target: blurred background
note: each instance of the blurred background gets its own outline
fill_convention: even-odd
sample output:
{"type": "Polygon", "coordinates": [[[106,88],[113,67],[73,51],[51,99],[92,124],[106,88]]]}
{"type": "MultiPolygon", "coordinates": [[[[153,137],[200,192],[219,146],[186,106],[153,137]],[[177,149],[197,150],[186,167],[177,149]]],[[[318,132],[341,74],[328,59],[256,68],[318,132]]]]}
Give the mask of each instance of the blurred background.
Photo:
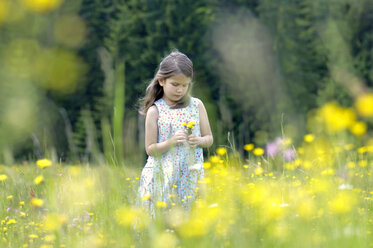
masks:
{"type": "Polygon", "coordinates": [[[295,142],[301,141],[308,128],[306,120],[307,113],[328,102],[335,101],[342,106],[351,106],[357,96],[368,91],[373,83],[373,0],[192,0],[0,0],[0,163],[9,164],[39,159],[46,157],[58,162],[127,164],[136,167],[142,166],[145,160],[144,139],[144,117],[138,114],[139,100],[144,94],[147,85],[154,75],[161,59],[175,48],[186,54],[193,60],[195,73],[193,95],[205,102],[214,136],[214,148],[219,145],[235,146],[240,153],[244,144],[253,143],[261,147],[276,137],[285,135],[295,142]]]}

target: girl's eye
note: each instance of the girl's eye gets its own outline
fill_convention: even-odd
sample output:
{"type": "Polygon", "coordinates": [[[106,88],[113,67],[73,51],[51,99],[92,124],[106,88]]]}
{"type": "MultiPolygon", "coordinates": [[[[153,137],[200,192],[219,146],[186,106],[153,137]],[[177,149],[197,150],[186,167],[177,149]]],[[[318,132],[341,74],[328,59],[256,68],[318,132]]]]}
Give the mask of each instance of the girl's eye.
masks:
{"type": "Polygon", "coordinates": [[[177,87],[178,85],[179,84],[173,83],[172,84],[173,86],[177,87]]]}

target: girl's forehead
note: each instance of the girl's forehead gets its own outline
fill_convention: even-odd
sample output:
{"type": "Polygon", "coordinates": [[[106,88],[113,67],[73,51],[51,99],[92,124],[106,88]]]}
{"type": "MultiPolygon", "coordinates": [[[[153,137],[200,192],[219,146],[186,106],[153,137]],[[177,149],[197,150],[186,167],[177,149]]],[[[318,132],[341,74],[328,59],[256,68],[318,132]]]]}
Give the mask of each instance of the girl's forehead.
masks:
{"type": "Polygon", "coordinates": [[[186,77],[186,76],[182,74],[179,74],[172,76],[167,79],[167,81],[173,82],[184,83],[190,83],[191,79],[190,77],[186,77]]]}

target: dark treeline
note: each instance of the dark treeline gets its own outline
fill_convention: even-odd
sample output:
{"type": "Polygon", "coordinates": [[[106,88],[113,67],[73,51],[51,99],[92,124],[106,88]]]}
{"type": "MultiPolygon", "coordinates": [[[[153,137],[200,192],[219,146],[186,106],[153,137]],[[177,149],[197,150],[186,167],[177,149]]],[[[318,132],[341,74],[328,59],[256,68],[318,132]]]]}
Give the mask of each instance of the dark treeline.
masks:
{"type": "MultiPolygon", "coordinates": [[[[373,9],[371,1],[329,0],[193,0],[82,0],[77,12],[87,25],[87,36],[84,45],[76,51],[88,66],[83,87],[70,94],[47,92],[48,98],[60,111],[66,111],[54,130],[55,134],[51,145],[56,148],[57,156],[63,160],[100,159],[96,154],[104,149],[105,143],[102,130],[106,122],[111,123],[113,119],[114,97],[116,90],[115,81],[121,73],[125,84],[123,135],[124,157],[144,158],[143,129],[144,117],[138,115],[138,99],[143,96],[147,84],[153,76],[160,60],[172,50],[177,49],[187,54],[194,63],[195,73],[193,95],[203,100],[207,108],[215,139],[215,145],[227,145],[232,142],[240,150],[246,142],[261,145],[282,134],[291,136],[295,141],[306,132],[305,116],[308,111],[326,102],[335,100],[344,105],[350,105],[355,96],[349,90],[348,83],[340,77],[341,72],[352,75],[368,86],[373,84],[372,56],[373,32],[373,9]],[[67,123],[71,124],[71,136],[65,132],[67,123]],[[97,147],[91,145],[97,141],[97,147]]],[[[34,152],[33,145],[24,145],[18,148],[17,156],[25,158],[34,152]]],[[[65,2],[64,9],[70,2],[65,2]]]]}

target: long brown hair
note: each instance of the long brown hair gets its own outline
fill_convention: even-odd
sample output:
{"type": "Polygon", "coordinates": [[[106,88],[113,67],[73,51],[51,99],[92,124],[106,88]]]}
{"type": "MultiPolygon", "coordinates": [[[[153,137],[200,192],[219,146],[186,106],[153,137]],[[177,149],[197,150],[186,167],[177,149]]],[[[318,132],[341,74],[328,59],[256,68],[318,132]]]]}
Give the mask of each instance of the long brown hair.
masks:
{"type": "MultiPolygon", "coordinates": [[[[148,110],[154,103],[154,102],[163,97],[163,87],[159,83],[159,79],[166,79],[175,75],[182,74],[187,77],[193,78],[193,64],[191,60],[184,54],[178,51],[173,51],[167,56],[162,60],[156,73],[154,77],[150,82],[146,90],[145,96],[141,100],[140,114],[146,115],[148,110]]],[[[190,93],[192,85],[193,84],[189,84],[187,92],[183,98],[171,108],[180,108],[184,107],[188,105],[190,101],[190,93]]]]}

